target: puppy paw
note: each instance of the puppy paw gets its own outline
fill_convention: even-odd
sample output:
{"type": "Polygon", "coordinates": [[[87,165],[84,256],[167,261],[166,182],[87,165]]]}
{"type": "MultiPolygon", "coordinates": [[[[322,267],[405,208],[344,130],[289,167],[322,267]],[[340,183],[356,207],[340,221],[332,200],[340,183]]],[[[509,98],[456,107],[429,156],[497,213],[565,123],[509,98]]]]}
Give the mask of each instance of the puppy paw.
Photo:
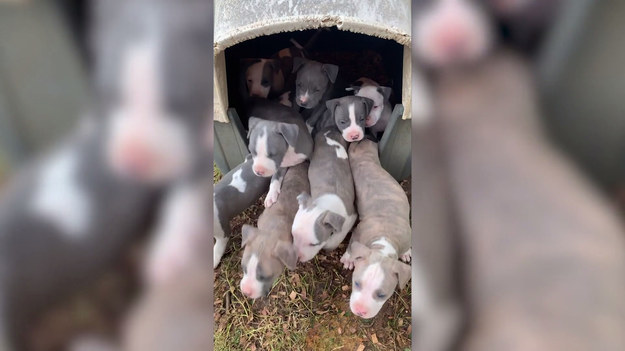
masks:
{"type": "Polygon", "coordinates": [[[351,255],[346,251],[339,261],[344,264],[343,265],[344,269],[346,269],[350,270],[354,269],[354,262],[351,258],[351,255]]]}
{"type": "Polygon", "coordinates": [[[273,188],[275,189],[270,189],[269,192],[268,192],[264,202],[265,207],[267,208],[271,207],[274,203],[276,203],[280,192],[279,189],[277,189],[273,188]]]}
{"type": "Polygon", "coordinates": [[[404,253],[400,256],[400,259],[406,263],[410,262],[411,260],[411,251],[410,249],[404,253]]]}

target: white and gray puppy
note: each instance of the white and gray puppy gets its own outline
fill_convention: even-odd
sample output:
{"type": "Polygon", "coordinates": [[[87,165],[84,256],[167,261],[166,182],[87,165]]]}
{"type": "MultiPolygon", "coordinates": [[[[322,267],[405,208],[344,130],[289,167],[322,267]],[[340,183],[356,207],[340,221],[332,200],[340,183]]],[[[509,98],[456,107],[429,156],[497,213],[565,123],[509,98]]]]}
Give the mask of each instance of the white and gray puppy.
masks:
{"type": "Polygon", "coordinates": [[[287,167],[296,165],[308,159],[313,152],[313,141],[304,121],[299,114],[292,109],[275,102],[256,98],[250,100],[251,104],[248,115],[250,117],[248,121],[249,129],[248,135],[249,141],[248,147],[253,159],[253,173],[261,177],[271,177],[271,181],[269,191],[265,199],[265,206],[268,207],[277,201],[284,173],[287,167]]]}
{"type": "Polygon", "coordinates": [[[285,266],[294,270],[297,262],[297,253],[292,243],[291,228],[297,209],[297,196],[303,192],[310,191],[308,176],[308,161],[289,168],[284,177],[283,191],[277,202],[269,208],[265,209],[258,220],[258,228],[245,224],[242,229],[242,245],[244,249],[241,265],[243,272],[243,277],[240,283],[240,287],[243,294],[253,299],[267,295],[271,289],[273,284],[284,270],[285,266]]]}
{"type": "Polygon", "coordinates": [[[350,299],[350,307],[353,313],[363,318],[372,318],[376,316],[384,304],[394,292],[395,287],[403,288],[411,277],[411,266],[400,261],[399,258],[406,262],[410,261],[411,235],[409,202],[402,188],[392,176],[380,166],[377,143],[365,138],[361,142],[352,143],[349,148],[349,158],[354,180],[359,221],[352,234],[349,246],[341,260],[345,268],[354,269],[352,277],[352,291],[350,299]]]}
{"type": "Polygon", "coordinates": [[[217,267],[226,249],[230,234],[230,220],[254,204],[269,188],[269,178],[255,175],[252,169],[253,165],[252,155],[248,155],[243,163],[233,169],[224,176],[214,187],[213,219],[214,221],[213,225],[215,242],[213,253],[214,263],[214,267],[217,267]]]}
{"type": "Polygon", "coordinates": [[[392,90],[390,87],[380,86],[377,82],[365,77],[363,77],[350,84],[349,88],[345,89],[349,91],[354,91],[355,96],[367,97],[373,101],[373,105],[370,112],[365,121],[365,127],[369,128],[376,135],[385,130],[392,112],[392,108],[389,100],[392,90]]]}
{"type": "Polygon", "coordinates": [[[321,120],[317,121],[314,129],[320,129],[332,122],[338,128],[344,140],[350,142],[362,140],[365,135],[365,129],[366,119],[372,109],[374,101],[366,97],[356,96],[345,96],[340,98],[329,100],[325,103],[327,108],[321,120]]]}

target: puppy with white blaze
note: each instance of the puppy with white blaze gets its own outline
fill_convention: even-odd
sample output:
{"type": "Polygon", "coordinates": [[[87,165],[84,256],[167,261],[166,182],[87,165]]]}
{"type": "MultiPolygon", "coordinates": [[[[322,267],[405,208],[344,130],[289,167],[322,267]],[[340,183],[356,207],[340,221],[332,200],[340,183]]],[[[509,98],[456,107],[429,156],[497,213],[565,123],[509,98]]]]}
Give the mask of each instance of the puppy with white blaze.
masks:
{"type": "Polygon", "coordinates": [[[350,308],[353,313],[363,318],[374,318],[398,286],[401,290],[406,285],[411,276],[411,266],[400,261],[409,262],[411,257],[411,235],[409,202],[402,188],[392,176],[382,168],[379,161],[377,144],[369,139],[350,144],[349,159],[354,181],[359,222],[353,231],[349,246],[341,260],[345,268],[354,270],[352,277],[352,291],[350,299],[350,308]]]}
{"type": "Polygon", "coordinates": [[[299,208],[292,227],[293,241],[298,253],[299,260],[303,262],[310,260],[322,249],[330,251],[336,249],[346,236],[353,226],[357,218],[354,204],[355,196],[353,179],[347,152],[347,143],[336,126],[333,118],[327,118],[324,126],[316,132],[313,154],[311,158],[308,174],[310,182],[311,194],[303,193],[298,196],[299,208]]]}
{"type": "Polygon", "coordinates": [[[308,159],[312,153],[313,147],[313,141],[304,121],[300,115],[290,108],[273,101],[253,97],[250,101],[248,126],[249,130],[248,135],[249,140],[248,147],[253,159],[253,173],[260,177],[272,177],[268,193],[265,199],[265,206],[269,207],[276,202],[280,193],[282,181],[286,168],[299,164],[308,159]]]}
{"type": "Polygon", "coordinates": [[[334,123],[339,130],[344,140],[350,142],[362,140],[365,134],[366,118],[372,110],[373,100],[366,97],[354,96],[345,96],[340,98],[329,100],[325,103],[327,108],[322,118],[315,124],[315,129],[325,126],[327,120],[334,123]]]}
{"type": "Polygon", "coordinates": [[[369,98],[374,102],[370,112],[365,121],[365,127],[370,128],[375,135],[385,130],[392,112],[392,107],[389,100],[392,90],[390,87],[381,86],[376,82],[368,78],[363,77],[350,84],[350,87],[345,90],[354,91],[354,95],[369,98]]]}
{"type": "Polygon", "coordinates": [[[292,243],[291,228],[297,209],[297,197],[300,193],[310,191],[308,176],[308,161],[289,168],[284,177],[283,191],[277,202],[269,208],[265,209],[259,218],[257,228],[245,224],[242,229],[242,246],[244,250],[241,263],[243,277],[240,283],[241,292],[248,297],[254,299],[267,295],[275,282],[283,271],[285,266],[292,270],[295,269],[297,261],[297,253],[292,243]]]}

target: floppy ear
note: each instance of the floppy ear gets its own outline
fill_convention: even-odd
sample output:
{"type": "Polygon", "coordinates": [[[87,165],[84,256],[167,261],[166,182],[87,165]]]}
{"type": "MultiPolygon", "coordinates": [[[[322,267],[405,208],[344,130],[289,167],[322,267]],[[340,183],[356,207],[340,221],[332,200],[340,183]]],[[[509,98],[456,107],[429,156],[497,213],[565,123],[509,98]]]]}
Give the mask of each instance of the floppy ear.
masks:
{"type": "Polygon", "coordinates": [[[293,66],[292,73],[293,73],[299,70],[307,61],[307,60],[301,57],[294,57],[293,60],[293,66]]]}
{"type": "Polygon", "coordinates": [[[258,123],[262,121],[262,119],[255,117],[250,117],[248,120],[248,129],[247,138],[249,139],[251,132],[258,124],[258,123]]]}
{"type": "Polygon", "coordinates": [[[242,227],[241,231],[242,237],[242,242],[241,247],[243,247],[252,239],[257,235],[257,229],[251,225],[245,224],[242,227]]]}
{"type": "Polygon", "coordinates": [[[349,87],[344,90],[349,91],[353,91],[355,95],[356,94],[357,94],[362,87],[363,83],[361,80],[357,80],[353,82],[351,82],[349,87]]]}
{"type": "Polygon", "coordinates": [[[333,212],[327,210],[322,213],[320,217],[319,217],[322,224],[329,227],[332,232],[339,232],[342,228],[345,221],[344,217],[333,212]]]}
{"type": "Polygon", "coordinates": [[[256,63],[261,62],[261,59],[257,58],[245,58],[240,60],[240,67],[242,68],[246,68],[256,63]]]}
{"type": "Polygon", "coordinates": [[[392,90],[390,87],[381,86],[377,88],[377,90],[384,98],[384,100],[389,100],[392,90]]]}
{"type": "Polygon", "coordinates": [[[268,60],[268,63],[272,69],[274,73],[280,71],[281,67],[281,63],[279,59],[270,59],[272,60],[268,60]]]}
{"type": "Polygon", "coordinates": [[[297,125],[295,124],[281,122],[281,123],[278,124],[278,132],[283,135],[283,136],[289,145],[295,147],[295,146],[297,142],[297,138],[299,133],[299,129],[297,125]]]}
{"type": "Polygon", "coordinates": [[[350,244],[349,251],[350,249],[350,254],[353,258],[355,262],[364,260],[371,252],[371,251],[368,247],[361,243],[356,241],[355,241],[350,244]]]}
{"type": "Polygon", "coordinates": [[[322,68],[326,73],[330,81],[333,83],[335,82],[338,74],[339,68],[338,66],[330,64],[324,64],[323,63],[322,68]]]}
{"type": "Polygon", "coordinates": [[[411,275],[411,266],[397,260],[393,262],[392,270],[394,274],[396,274],[398,281],[398,286],[401,291],[410,279],[411,275]]]}
{"type": "Polygon", "coordinates": [[[298,203],[300,208],[305,207],[308,205],[311,199],[310,195],[306,192],[301,192],[297,197],[298,203]]]}
{"type": "Polygon", "coordinates": [[[332,117],[333,119],[334,117],[334,113],[336,108],[340,103],[340,99],[336,98],[338,99],[334,99],[326,101],[326,106],[332,117]]]}
{"type": "Polygon", "coordinates": [[[373,100],[365,97],[361,97],[362,100],[364,105],[365,111],[365,116],[369,115],[374,103],[373,100]]]}
{"type": "Polygon", "coordinates": [[[295,269],[297,261],[297,254],[295,249],[291,243],[281,240],[277,242],[273,252],[274,257],[278,258],[285,266],[291,270],[295,269]]]}

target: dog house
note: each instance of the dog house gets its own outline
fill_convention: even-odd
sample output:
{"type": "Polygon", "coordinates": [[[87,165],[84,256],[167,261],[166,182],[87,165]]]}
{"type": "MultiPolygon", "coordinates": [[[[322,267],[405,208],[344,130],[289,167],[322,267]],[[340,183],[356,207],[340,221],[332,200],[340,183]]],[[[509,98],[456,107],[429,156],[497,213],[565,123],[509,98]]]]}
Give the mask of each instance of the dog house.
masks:
{"type": "Polygon", "coordinates": [[[267,58],[279,50],[293,46],[292,39],[302,45],[316,37],[307,58],[340,66],[339,75],[349,82],[366,75],[384,86],[392,87],[392,116],[379,144],[381,163],[397,180],[407,179],[410,175],[411,141],[410,117],[411,113],[411,72],[410,31],[411,27],[410,0],[385,1],[373,0],[341,0],[335,1],[275,0],[271,1],[221,0],[215,2],[215,32],[214,47],[215,51],[214,128],[215,132],[214,145],[215,162],[222,172],[226,172],[242,162],[248,153],[246,135],[246,117],[239,114],[243,103],[239,90],[240,60],[244,58],[267,58]]]}

